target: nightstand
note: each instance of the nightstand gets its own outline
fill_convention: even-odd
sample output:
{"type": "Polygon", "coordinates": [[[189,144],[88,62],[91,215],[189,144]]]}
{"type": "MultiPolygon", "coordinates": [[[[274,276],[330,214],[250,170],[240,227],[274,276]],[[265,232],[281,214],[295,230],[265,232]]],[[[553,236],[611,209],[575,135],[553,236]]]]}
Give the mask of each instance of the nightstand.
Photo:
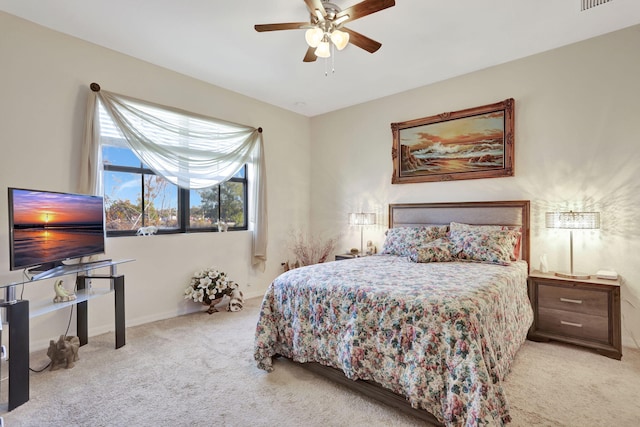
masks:
{"type": "Polygon", "coordinates": [[[359,255],[349,254],[351,253],[347,253],[343,254],[339,254],[335,256],[335,261],[342,260],[357,258],[359,257],[359,255]]]}
{"type": "Polygon", "coordinates": [[[622,356],[621,343],[620,280],[599,279],[592,276],[588,279],[574,279],[558,277],[551,273],[533,271],[528,277],[528,291],[534,314],[534,320],[527,337],[533,341],[545,341],[554,340],[577,345],[592,349],[605,356],[619,360],[622,356]]]}

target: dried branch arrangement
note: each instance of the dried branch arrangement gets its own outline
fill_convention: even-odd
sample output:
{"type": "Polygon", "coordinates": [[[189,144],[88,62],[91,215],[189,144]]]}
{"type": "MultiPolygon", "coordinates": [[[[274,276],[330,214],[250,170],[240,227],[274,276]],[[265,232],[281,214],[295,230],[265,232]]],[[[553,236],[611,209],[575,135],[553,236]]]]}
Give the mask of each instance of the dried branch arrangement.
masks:
{"type": "Polygon", "coordinates": [[[288,246],[295,258],[295,263],[284,262],[284,270],[286,271],[292,268],[325,262],[335,249],[338,239],[337,237],[323,238],[312,235],[306,235],[301,232],[292,233],[288,246]]]}

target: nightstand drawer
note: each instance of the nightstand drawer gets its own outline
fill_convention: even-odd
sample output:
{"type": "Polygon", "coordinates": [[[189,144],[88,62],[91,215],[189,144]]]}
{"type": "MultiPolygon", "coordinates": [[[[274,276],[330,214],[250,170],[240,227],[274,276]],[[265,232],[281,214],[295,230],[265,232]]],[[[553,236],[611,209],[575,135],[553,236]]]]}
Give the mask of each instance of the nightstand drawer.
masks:
{"type": "Polygon", "coordinates": [[[609,343],[609,334],[607,321],[603,321],[601,316],[538,307],[539,321],[539,328],[545,331],[558,334],[569,337],[581,338],[598,341],[605,343],[609,343]]]}
{"type": "Polygon", "coordinates": [[[604,291],[600,291],[593,289],[581,289],[539,284],[538,287],[538,308],[553,309],[604,317],[608,316],[608,293],[604,291]]]}

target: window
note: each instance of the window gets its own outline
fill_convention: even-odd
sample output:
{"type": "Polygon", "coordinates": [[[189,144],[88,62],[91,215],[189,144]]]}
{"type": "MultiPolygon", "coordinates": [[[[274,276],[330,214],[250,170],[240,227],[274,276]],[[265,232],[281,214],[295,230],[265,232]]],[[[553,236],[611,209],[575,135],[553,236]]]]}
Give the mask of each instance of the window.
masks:
{"type": "Polygon", "coordinates": [[[137,229],[144,226],[156,226],[159,233],[170,233],[204,231],[218,231],[219,221],[224,222],[228,230],[247,230],[247,166],[245,165],[229,180],[211,188],[199,190],[190,190],[182,189],[155,173],[138,158],[131,149],[123,147],[114,134],[109,135],[108,129],[102,129],[102,139],[103,184],[104,192],[107,236],[134,235],[137,229]]]}
{"type": "Polygon", "coordinates": [[[88,99],[84,142],[81,153],[82,163],[80,170],[79,191],[88,194],[102,194],[108,196],[107,211],[110,223],[107,235],[133,234],[140,226],[158,224],[160,233],[216,230],[218,221],[229,223],[223,228],[232,230],[245,229],[252,231],[251,266],[264,269],[267,256],[266,174],[262,128],[237,124],[101,90],[97,83],[92,83],[88,99]]]}

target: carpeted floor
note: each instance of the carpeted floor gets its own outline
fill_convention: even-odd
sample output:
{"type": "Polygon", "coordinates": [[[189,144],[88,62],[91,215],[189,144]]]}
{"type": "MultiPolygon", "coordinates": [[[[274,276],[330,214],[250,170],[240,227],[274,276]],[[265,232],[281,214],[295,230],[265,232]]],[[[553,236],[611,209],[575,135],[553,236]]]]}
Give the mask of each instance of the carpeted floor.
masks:
{"type": "MultiPolygon", "coordinates": [[[[115,351],[113,333],[90,338],[89,344],[80,348],[80,359],[73,369],[30,373],[30,401],[13,411],[2,413],[6,427],[31,426],[337,426],[422,426],[420,421],[347,390],[286,361],[276,361],[274,372],[269,374],[256,368],[253,359],[253,336],[260,300],[254,299],[246,302],[243,312],[198,313],[127,329],[127,345],[115,351]]],[[[616,361],[576,347],[550,343],[536,343],[527,341],[520,351],[505,385],[515,426],[637,426],[640,419],[640,350],[624,348],[622,361],[616,361]]],[[[37,369],[49,362],[44,351],[31,355],[31,367],[37,369]]],[[[0,400],[7,401],[5,380],[0,400]]]]}

